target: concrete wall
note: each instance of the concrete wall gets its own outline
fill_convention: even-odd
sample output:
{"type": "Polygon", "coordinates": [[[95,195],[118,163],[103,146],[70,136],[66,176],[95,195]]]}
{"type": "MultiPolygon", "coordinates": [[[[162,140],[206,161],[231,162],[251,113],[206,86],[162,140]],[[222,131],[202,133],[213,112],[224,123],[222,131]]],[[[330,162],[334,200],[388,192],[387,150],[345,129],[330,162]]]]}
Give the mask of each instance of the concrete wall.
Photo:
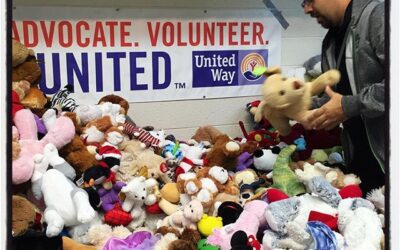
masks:
{"type": "MultiPolygon", "coordinates": [[[[241,120],[245,122],[246,127],[250,130],[252,123],[249,116],[245,110],[246,103],[259,99],[259,95],[247,97],[178,101],[168,101],[148,103],[131,103],[129,114],[138,125],[151,125],[158,129],[165,129],[168,134],[172,133],[178,138],[184,140],[189,139],[198,127],[204,125],[212,125],[233,137],[243,136],[237,122],[241,120]]],[[[300,6],[300,0],[273,0],[273,2],[286,18],[290,25],[287,30],[282,31],[282,67],[285,74],[293,74],[293,70],[300,67],[309,58],[320,53],[321,42],[326,31],[319,26],[313,19],[304,15],[300,6]]],[[[266,8],[261,0],[205,0],[201,1],[193,0],[151,0],[137,0],[133,1],[127,0],[112,1],[100,0],[93,1],[89,0],[14,0],[14,6],[42,5],[57,6],[93,6],[95,2],[96,7],[131,8],[193,8],[208,9],[212,8],[235,9],[255,9],[266,8]]]]}

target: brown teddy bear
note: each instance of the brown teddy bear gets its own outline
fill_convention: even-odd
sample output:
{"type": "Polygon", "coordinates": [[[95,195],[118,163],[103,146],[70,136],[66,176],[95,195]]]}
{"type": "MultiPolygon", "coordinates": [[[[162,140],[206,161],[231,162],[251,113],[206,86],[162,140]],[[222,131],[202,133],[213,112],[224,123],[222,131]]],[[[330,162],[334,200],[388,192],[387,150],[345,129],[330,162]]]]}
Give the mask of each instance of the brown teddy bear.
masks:
{"type": "Polygon", "coordinates": [[[112,127],[112,122],[110,117],[108,116],[103,116],[103,117],[93,120],[87,123],[86,126],[82,128],[82,134],[80,135],[86,146],[88,146],[88,149],[91,154],[96,154],[96,150],[104,141],[104,134],[108,129],[112,127]]]}
{"type": "Polygon", "coordinates": [[[110,102],[114,104],[118,104],[121,106],[121,110],[120,113],[126,115],[127,115],[129,108],[129,103],[123,98],[117,95],[110,94],[103,97],[99,100],[98,104],[101,104],[106,102],[110,102]]]}
{"type": "Polygon", "coordinates": [[[257,147],[257,143],[253,142],[239,143],[235,141],[230,139],[228,135],[224,134],[218,136],[215,140],[215,144],[207,154],[206,157],[207,167],[220,166],[230,171],[235,171],[237,164],[237,157],[244,152],[253,153],[257,147]]]}
{"type": "Polygon", "coordinates": [[[85,170],[97,164],[97,160],[96,160],[94,155],[89,152],[86,147],[79,135],[81,131],[81,127],[80,124],[79,119],[75,113],[71,112],[67,112],[62,115],[69,117],[73,122],[75,126],[76,135],[73,137],[72,141],[59,150],[59,155],[63,158],[75,169],[77,178],[79,178],[85,170]]]}
{"type": "Polygon", "coordinates": [[[230,194],[235,195],[239,194],[239,190],[232,180],[230,180],[229,175],[227,170],[219,166],[215,166],[211,167],[206,167],[202,169],[199,169],[197,173],[190,172],[179,175],[177,179],[177,187],[180,193],[188,196],[187,198],[191,199],[195,198],[202,202],[203,206],[206,212],[213,205],[214,199],[218,194],[224,192],[230,194]]]}
{"type": "Polygon", "coordinates": [[[12,195],[12,233],[13,237],[19,236],[24,234],[34,223],[35,222],[36,214],[34,205],[25,198],[21,196],[16,195],[12,195]]]}
{"type": "Polygon", "coordinates": [[[39,90],[37,86],[41,78],[41,71],[33,50],[27,49],[24,45],[14,39],[12,42],[12,82],[28,81],[30,83],[30,87],[29,91],[25,91],[25,97],[20,99],[21,104],[28,108],[35,109],[43,109],[48,101],[48,100],[41,90],[39,90]]]}
{"type": "Polygon", "coordinates": [[[214,144],[216,139],[218,136],[223,134],[222,132],[217,129],[213,126],[209,125],[207,125],[198,128],[193,136],[192,136],[190,141],[189,142],[190,144],[201,143],[208,147],[214,144]]]}

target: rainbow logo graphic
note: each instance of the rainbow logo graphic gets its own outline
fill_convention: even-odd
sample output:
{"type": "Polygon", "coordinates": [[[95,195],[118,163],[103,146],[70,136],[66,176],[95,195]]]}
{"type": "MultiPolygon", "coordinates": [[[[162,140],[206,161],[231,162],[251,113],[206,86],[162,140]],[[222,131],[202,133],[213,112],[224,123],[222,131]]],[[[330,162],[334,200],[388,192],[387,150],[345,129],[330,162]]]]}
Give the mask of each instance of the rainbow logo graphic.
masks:
{"type": "Polygon", "coordinates": [[[240,69],[242,74],[244,77],[245,78],[250,81],[254,81],[260,78],[262,76],[254,76],[252,73],[253,69],[258,66],[266,66],[265,60],[264,59],[260,54],[256,53],[250,53],[243,58],[240,69]]]}

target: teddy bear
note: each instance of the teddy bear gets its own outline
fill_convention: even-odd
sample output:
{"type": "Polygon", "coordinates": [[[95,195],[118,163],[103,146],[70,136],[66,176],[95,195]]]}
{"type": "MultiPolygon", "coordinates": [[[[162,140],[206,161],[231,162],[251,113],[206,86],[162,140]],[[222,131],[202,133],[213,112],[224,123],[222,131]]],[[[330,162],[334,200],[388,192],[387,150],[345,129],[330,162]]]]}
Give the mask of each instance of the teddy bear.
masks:
{"type": "MultiPolygon", "coordinates": [[[[80,137],[81,127],[77,117],[75,113],[71,112],[66,112],[62,115],[68,117],[73,121],[75,128],[75,134],[70,143],[69,143],[59,150],[60,156],[64,158],[75,170],[78,178],[80,177],[84,171],[93,166],[97,165],[97,160],[95,159],[95,155],[91,154],[87,149],[85,145],[80,137]]],[[[49,109],[46,113],[52,110],[53,109],[49,109]]]]}
{"type": "Polygon", "coordinates": [[[24,80],[21,81],[12,83],[12,119],[14,119],[16,113],[21,110],[25,108],[24,107],[21,103],[20,100],[22,100],[25,96],[30,87],[30,83],[28,81],[24,80]]]}
{"type": "Polygon", "coordinates": [[[66,117],[59,117],[55,122],[55,126],[39,141],[37,138],[37,127],[33,113],[27,109],[23,109],[16,113],[14,119],[14,123],[19,135],[19,141],[18,141],[21,150],[18,158],[12,161],[12,180],[14,184],[20,184],[29,180],[32,175],[34,162],[33,161],[33,157],[35,154],[42,153],[43,149],[46,144],[51,143],[55,145],[58,150],[69,143],[75,134],[75,130],[72,120],[66,117]]]}
{"type": "Polygon", "coordinates": [[[12,74],[12,82],[19,82],[24,80],[30,82],[30,88],[25,92],[25,96],[20,99],[21,104],[29,108],[34,109],[43,109],[48,101],[47,97],[43,93],[37,86],[39,81],[41,77],[41,71],[36,59],[34,51],[30,49],[28,49],[22,44],[16,40],[12,40],[12,58],[13,63],[12,74]]]}
{"type": "Polygon", "coordinates": [[[34,159],[35,165],[32,177],[32,190],[35,197],[38,200],[44,199],[47,208],[44,212],[44,220],[48,225],[46,231],[46,236],[51,237],[56,236],[61,232],[64,226],[69,227],[77,226],[82,224],[88,223],[95,218],[96,213],[90,204],[88,194],[82,189],[77,187],[72,181],[75,177],[75,173],[73,169],[63,158],[59,157],[57,149],[53,144],[49,143],[44,147],[43,154],[35,154],[34,159]],[[47,170],[50,164],[54,169],[47,170]]]}
{"type": "Polygon", "coordinates": [[[17,195],[13,195],[12,198],[12,236],[15,237],[22,235],[34,224],[36,216],[36,213],[34,205],[24,197],[17,195]]]}
{"type": "Polygon", "coordinates": [[[185,200],[197,199],[202,202],[204,208],[207,213],[213,203],[214,197],[219,193],[226,192],[226,193],[235,195],[239,193],[238,189],[235,185],[233,181],[229,180],[229,175],[227,170],[219,166],[215,166],[208,168],[204,168],[200,170],[196,173],[189,172],[184,174],[179,175],[177,181],[177,185],[178,189],[181,194],[181,202],[185,203],[185,200]]]}
{"type": "Polygon", "coordinates": [[[30,108],[32,112],[41,116],[45,106],[48,101],[47,97],[37,88],[37,84],[41,76],[40,68],[36,60],[34,51],[26,48],[23,44],[15,40],[12,40],[12,55],[13,59],[12,78],[12,102],[13,100],[12,110],[13,118],[17,108],[21,108],[25,107],[30,108]]]}
{"type": "Polygon", "coordinates": [[[120,105],[121,110],[120,111],[121,114],[126,115],[128,114],[129,108],[130,107],[128,101],[121,97],[117,95],[111,94],[104,96],[98,101],[98,104],[101,104],[107,102],[120,105]]]}
{"type": "Polygon", "coordinates": [[[158,242],[154,246],[154,250],[162,250],[166,249],[173,250],[195,250],[197,242],[201,239],[201,236],[197,230],[193,230],[188,228],[184,228],[182,232],[180,232],[176,229],[172,227],[163,226],[155,230],[155,234],[162,236],[158,242]]]}
{"type": "Polygon", "coordinates": [[[349,185],[359,185],[361,182],[360,178],[353,174],[345,174],[338,168],[333,168],[325,166],[321,163],[317,162],[313,165],[305,161],[303,165],[303,169],[295,169],[295,174],[299,180],[306,184],[310,179],[317,176],[321,176],[325,178],[328,182],[336,188],[341,189],[349,185]]]}
{"type": "Polygon", "coordinates": [[[213,126],[211,125],[205,125],[207,126],[202,126],[198,128],[195,132],[195,133],[191,138],[188,143],[190,144],[194,144],[201,143],[207,147],[209,147],[214,144],[216,138],[223,133],[213,126]]]}
{"type": "Polygon", "coordinates": [[[255,142],[239,143],[235,141],[230,139],[228,135],[223,134],[216,137],[215,142],[213,146],[207,153],[205,157],[206,162],[205,166],[211,167],[214,166],[220,166],[230,171],[234,171],[237,169],[238,161],[238,157],[244,152],[253,153],[257,146],[255,142]]]}
{"type": "Polygon", "coordinates": [[[261,67],[257,67],[252,73],[258,76],[263,75],[267,77],[262,86],[262,91],[263,99],[257,109],[254,119],[256,122],[260,122],[263,117],[267,118],[273,126],[275,128],[279,131],[280,135],[287,136],[291,131],[291,126],[289,123],[290,120],[294,120],[304,125],[310,124],[309,123],[308,119],[313,111],[309,110],[311,106],[311,97],[319,94],[324,91],[326,86],[332,86],[340,81],[340,74],[338,70],[330,70],[324,73],[311,82],[303,82],[299,79],[294,77],[286,78],[281,75],[281,71],[279,67],[273,67],[269,68],[261,67]]]}
{"type": "Polygon", "coordinates": [[[148,194],[148,190],[149,188],[158,184],[156,180],[151,178],[147,179],[143,176],[135,177],[130,180],[121,190],[122,193],[125,194],[125,199],[122,205],[122,209],[126,212],[130,212],[134,220],[128,225],[128,228],[133,230],[143,225],[146,218],[146,214],[143,206],[146,204],[152,204],[154,201],[154,196],[148,194]]]}
{"type": "Polygon", "coordinates": [[[124,155],[125,154],[123,166],[120,167],[117,174],[117,178],[124,181],[128,181],[134,176],[142,175],[148,178],[152,178],[159,179],[161,182],[166,183],[172,182],[173,174],[167,164],[165,159],[159,155],[154,152],[151,148],[142,147],[142,143],[138,140],[134,139],[125,139],[120,145],[121,153],[124,155]]]}
{"type": "Polygon", "coordinates": [[[197,230],[197,223],[202,217],[204,211],[201,202],[196,199],[193,199],[193,200],[186,204],[183,208],[183,210],[177,211],[170,215],[166,217],[159,223],[159,227],[162,226],[171,226],[179,229],[180,228],[187,228],[195,230],[197,230]]]}
{"type": "Polygon", "coordinates": [[[83,141],[87,146],[90,153],[95,154],[96,154],[96,150],[104,141],[104,134],[108,129],[112,127],[112,124],[111,119],[109,116],[105,116],[100,118],[93,120],[89,122],[82,128],[82,132],[80,136],[83,141]]]}

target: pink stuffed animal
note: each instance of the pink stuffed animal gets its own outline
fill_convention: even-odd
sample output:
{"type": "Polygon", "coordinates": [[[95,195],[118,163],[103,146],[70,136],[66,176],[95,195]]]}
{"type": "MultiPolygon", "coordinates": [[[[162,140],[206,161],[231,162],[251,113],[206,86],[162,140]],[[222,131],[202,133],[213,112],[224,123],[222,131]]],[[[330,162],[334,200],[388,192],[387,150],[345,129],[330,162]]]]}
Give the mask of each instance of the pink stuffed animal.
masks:
{"type": "Polygon", "coordinates": [[[43,149],[46,144],[51,143],[55,145],[57,149],[61,148],[68,143],[69,143],[75,134],[75,128],[73,122],[67,117],[59,117],[50,131],[39,141],[37,137],[37,127],[33,113],[29,109],[24,109],[16,112],[14,119],[14,123],[19,133],[19,143],[21,150],[18,158],[12,162],[12,180],[13,184],[20,184],[26,182],[31,178],[34,168],[33,155],[43,153],[43,149]]]}
{"type": "Polygon", "coordinates": [[[214,229],[212,234],[207,238],[207,243],[218,246],[223,250],[231,250],[231,240],[232,236],[235,232],[240,230],[244,231],[248,235],[257,235],[258,230],[262,227],[267,224],[264,214],[266,209],[268,205],[266,202],[259,200],[255,200],[247,203],[244,207],[244,209],[240,216],[235,223],[230,224],[225,226],[221,228],[214,229]]]}

